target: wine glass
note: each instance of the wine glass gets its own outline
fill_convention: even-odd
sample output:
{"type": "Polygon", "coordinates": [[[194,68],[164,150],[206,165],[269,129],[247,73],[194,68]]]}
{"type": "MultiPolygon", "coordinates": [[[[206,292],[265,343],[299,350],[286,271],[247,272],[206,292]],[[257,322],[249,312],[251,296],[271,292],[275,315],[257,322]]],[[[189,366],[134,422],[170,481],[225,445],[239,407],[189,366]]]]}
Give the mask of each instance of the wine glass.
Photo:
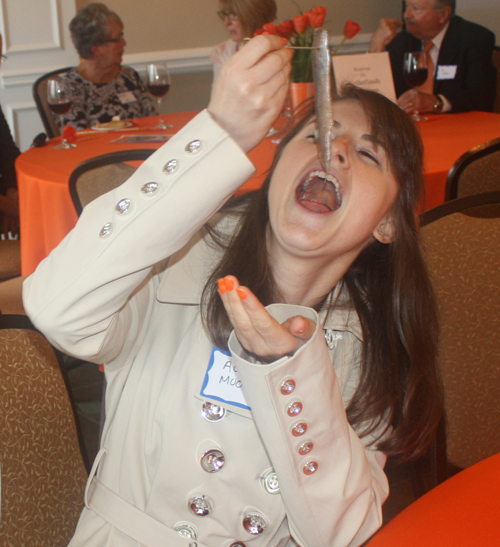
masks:
{"type": "Polygon", "coordinates": [[[68,142],[64,136],[64,115],[70,111],[72,105],[72,101],[70,92],[66,85],[58,78],[54,78],[47,81],[47,97],[49,108],[56,114],[60,116],[60,122],[62,139],[61,143],[53,147],[56,149],[67,149],[76,147],[76,145],[68,142]]]}
{"type": "Polygon", "coordinates": [[[148,91],[158,100],[159,123],[155,126],[160,129],[172,128],[173,126],[164,123],[161,116],[161,103],[162,99],[169,91],[171,82],[170,75],[167,65],[163,62],[159,62],[155,63],[147,64],[146,69],[146,83],[148,91]]]}
{"type": "MultiPolygon", "coordinates": [[[[414,88],[423,84],[428,79],[428,70],[426,52],[422,51],[414,51],[412,52],[406,52],[404,56],[404,61],[403,74],[405,82],[410,86],[414,88]]],[[[411,117],[415,121],[425,121],[427,118],[419,114],[417,110],[414,110],[411,117]]]]}

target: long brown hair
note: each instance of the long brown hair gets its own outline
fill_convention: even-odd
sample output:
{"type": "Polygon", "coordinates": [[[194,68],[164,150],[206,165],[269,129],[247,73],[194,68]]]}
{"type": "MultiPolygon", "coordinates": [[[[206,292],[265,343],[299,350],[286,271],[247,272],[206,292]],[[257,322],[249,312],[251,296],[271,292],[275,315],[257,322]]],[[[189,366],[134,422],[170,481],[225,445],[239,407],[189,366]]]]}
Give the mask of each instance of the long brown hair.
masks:
{"type": "MultiPolygon", "coordinates": [[[[399,185],[398,197],[393,205],[394,241],[387,245],[374,240],[363,249],[340,282],[350,295],[351,302],[359,317],[363,332],[363,350],[359,385],[346,409],[349,422],[362,436],[375,432],[382,419],[392,427],[392,432],[377,443],[377,448],[402,460],[416,457],[424,452],[432,439],[442,413],[443,406],[441,385],[436,365],[438,333],[437,308],[432,288],[420,248],[416,213],[423,200],[423,147],[419,134],[410,118],[398,107],[379,94],[347,85],[338,100],[354,100],[361,103],[375,136],[386,150],[393,174],[399,185]]],[[[227,350],[227,340],[232,328],[217,291],[216,279],[232,274],[252,290],[265,306],[280,301],[281,297],[269,264],[266,243],[266,231],[268,223],[268,191],[273,172],[284,148],[315,113],[310,108],[292,130],[282,139],[269,174],[260,190],[247,198],[248,203],[244,209],[240,203],[235,208],[235,215],[239,217],[239,225],[230,241],[218,238],[218,244],[224,247],[225,251],[205,287],[202,298],[204,324],[214,344],[227,350]]],[[[326,299],[315,307],[330,310],[336,303],[326,299]]]]}

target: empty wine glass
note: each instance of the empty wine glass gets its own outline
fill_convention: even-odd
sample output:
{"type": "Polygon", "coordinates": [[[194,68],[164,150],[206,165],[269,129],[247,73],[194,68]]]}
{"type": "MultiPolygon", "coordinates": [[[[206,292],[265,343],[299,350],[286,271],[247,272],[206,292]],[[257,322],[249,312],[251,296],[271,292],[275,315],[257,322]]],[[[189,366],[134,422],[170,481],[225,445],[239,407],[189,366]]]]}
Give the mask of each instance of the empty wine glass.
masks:
{"type": "Polygon", "coordinates": [[[167,65],[164,62],[150,63],[146,67],[146,83],[148,91],[157,99],[158,103],[159,121],[156,127],[162,129],[172,128],[174,126],[166,124],[162,119],[161,110],[160,111],[162,98],[168,93],[171,84],[170,75],[167,65]]]}
{"type": "Polygon", "coordinates": [[[47,97],[49,108],[56,114],[60,116],[60,122],[62,139],[61,143],[53,147],[56,149],[67,149],[76,147],[76,145],[68,142],[64,136],[64,114],[70,111],[72,104],[72,100],[70,92],[67,86],[58,78],[54,78],[47,81],[47,97]]]}
{"type": "MultiPolygon", "coordinates": [[[[404,61],[403,74],[405,82],[410,86],[414,88],[423,84],[428,79],[428,69],[426,53],[423,51],[414,51],[412,52],[406,52],[404,56],[404,61]]],[[[424,121],[428,119],[420,115],[418,111],[414,110],[411,117],[415,121],[424,121]]]]}

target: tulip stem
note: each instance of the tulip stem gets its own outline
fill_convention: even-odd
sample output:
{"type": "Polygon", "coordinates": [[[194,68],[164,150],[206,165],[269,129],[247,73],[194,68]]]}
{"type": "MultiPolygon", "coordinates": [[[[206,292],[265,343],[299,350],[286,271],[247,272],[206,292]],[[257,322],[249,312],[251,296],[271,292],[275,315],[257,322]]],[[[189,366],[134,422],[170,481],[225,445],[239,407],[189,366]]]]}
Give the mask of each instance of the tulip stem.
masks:
{"type": "MultiPolygon", "coordinates": [[[[336,55],[340,48],[344,43],[346,39],[346,36],[344,36],[341,41],[331,53],[332,56],[336,55]]],[[[330,46],[331,48],[333,47],[331,46],[330,46]]]]}

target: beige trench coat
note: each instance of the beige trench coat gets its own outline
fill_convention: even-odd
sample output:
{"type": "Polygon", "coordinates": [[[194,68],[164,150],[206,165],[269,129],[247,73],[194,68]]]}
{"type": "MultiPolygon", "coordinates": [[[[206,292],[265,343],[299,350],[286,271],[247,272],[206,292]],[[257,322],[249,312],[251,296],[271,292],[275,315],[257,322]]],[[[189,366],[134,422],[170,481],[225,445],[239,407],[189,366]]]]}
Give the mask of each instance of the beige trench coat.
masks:
{"type": "Polygon", "coordinates": [[[160,149],[122,186],[88,205],[75,228],[24,284],[24,304],[34,323],[61,350],[98,363],[104,362],[108,386],[106,396],[107,416],[98,463],[90,478],[85,507],[70,547],[184,546],[189,547],[270,546],[337,547],[362,544],[381,524],[381,506],[388,494],[384,455],[365,446],[371,439],[359,439],[346,420],[344,405],[356,387],[361,335],[357,317],[346,312],[335,312],[324,326],[311,309],[276,304],[269,309],[281,321],[300,312],[318,323],[314,337],[293,356],[265,365],[248,361],[233,334],[230,340],[231,358],[213,347],[200,324],[199,301],[204,281],[214,261],[214,250],[205,244],[198,231],[227,199],[252,173],[252,165],[228,136],[204,111],[160,149]],[[325,341],[323,327],[330,329],[330,350],[325,341]]]}

